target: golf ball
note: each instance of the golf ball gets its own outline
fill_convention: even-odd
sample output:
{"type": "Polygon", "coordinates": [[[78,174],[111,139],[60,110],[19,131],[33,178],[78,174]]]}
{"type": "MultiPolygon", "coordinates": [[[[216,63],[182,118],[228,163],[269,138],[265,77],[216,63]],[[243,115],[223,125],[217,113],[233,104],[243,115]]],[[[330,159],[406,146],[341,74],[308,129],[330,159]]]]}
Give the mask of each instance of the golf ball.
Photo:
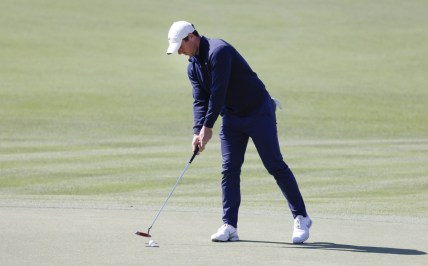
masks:
{"type": "Polygon", "coordinates": [[[153,247],[154,245],[155,247],[156,243],[154,240],[150,240],[148,243],[148,245],[153,247]]]}

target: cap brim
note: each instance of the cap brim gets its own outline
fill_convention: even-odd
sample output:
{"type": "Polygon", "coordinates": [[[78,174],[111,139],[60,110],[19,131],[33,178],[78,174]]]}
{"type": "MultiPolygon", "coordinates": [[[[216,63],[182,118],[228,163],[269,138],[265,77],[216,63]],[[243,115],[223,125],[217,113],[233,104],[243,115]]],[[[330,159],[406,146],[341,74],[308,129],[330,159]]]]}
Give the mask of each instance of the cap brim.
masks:
{"type": "Polygon", "coordinates": [[[174,42],[170,42],[169,46],[166,53],[169,55],[170,54],[176,53],[179,49],[181,45],[181,42],[176,43],[174,42]]]}

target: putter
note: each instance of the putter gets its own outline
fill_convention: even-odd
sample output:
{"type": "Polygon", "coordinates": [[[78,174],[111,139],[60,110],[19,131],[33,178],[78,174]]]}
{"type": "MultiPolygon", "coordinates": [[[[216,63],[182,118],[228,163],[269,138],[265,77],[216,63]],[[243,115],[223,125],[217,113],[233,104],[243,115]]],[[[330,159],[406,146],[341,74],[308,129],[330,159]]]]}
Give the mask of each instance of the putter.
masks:
{"type": "Polygon", "coordinates": [[[181,174],[178,178],[170,193],[168,195],[166,199],[161,207],[158,212],[153,221],[149,227],[147,231],[147,234],[146,232],[138,231],[134,234],[145,237],[151,237],[150,232],[150,231],[155,223],[164,207],[176,188],[179,182],[185,173],[199,151],[199,147],[197,145],[196,148],[192,156],[187,164],[181,174]]]}

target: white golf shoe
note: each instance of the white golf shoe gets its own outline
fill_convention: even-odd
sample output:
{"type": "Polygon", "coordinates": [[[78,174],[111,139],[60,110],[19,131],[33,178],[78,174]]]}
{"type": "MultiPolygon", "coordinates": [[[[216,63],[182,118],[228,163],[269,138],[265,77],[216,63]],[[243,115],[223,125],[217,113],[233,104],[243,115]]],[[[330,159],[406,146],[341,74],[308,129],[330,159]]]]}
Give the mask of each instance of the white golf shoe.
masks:
{"type": "Polygon", "coordinates": [[[218,229],[216,233],[211,236],[211,240],[214,242],[220,242],[235,241],[239,241],[239,239],[236,228],[230,225],[226,224],[224,224],[218,229]]]}
{"type": "Polygon", "coordinates": [[[310,234],[309,230],[312,224],[312,220],[308,217],[310,216],[305,217],[298,215],[294,220],[294,229],[292,239],[292,243],[297,244],[302,243],[308,239],[310,234]]]}

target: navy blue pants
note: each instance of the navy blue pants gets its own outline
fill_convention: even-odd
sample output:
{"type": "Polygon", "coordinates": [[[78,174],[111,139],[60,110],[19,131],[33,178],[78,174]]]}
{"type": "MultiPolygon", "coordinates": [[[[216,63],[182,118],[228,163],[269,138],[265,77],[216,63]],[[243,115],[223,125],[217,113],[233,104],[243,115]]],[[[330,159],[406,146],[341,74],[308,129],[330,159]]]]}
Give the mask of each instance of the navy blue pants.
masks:
{"type": "Polygon", "coordinates": [[[238,217],[238,212],[241,200],[240,187],[240,175],[248,142],[250,136],[256,148],[267,171],[274,177],[280,189],[288,202],[289,207],[294,218],[298,215],[307,216],[305,205],[295,178],[292,172],[284,161],[280,150],[277,133],[275,107],[273,101],[269,99],[263,105],[248,116],[244,116],[224,115],[222,125],[220,131],[220,135],[222,158],[222,180],[221,184],[222,188],[223,222],[230,225],[237,227],[238,217]]]}

